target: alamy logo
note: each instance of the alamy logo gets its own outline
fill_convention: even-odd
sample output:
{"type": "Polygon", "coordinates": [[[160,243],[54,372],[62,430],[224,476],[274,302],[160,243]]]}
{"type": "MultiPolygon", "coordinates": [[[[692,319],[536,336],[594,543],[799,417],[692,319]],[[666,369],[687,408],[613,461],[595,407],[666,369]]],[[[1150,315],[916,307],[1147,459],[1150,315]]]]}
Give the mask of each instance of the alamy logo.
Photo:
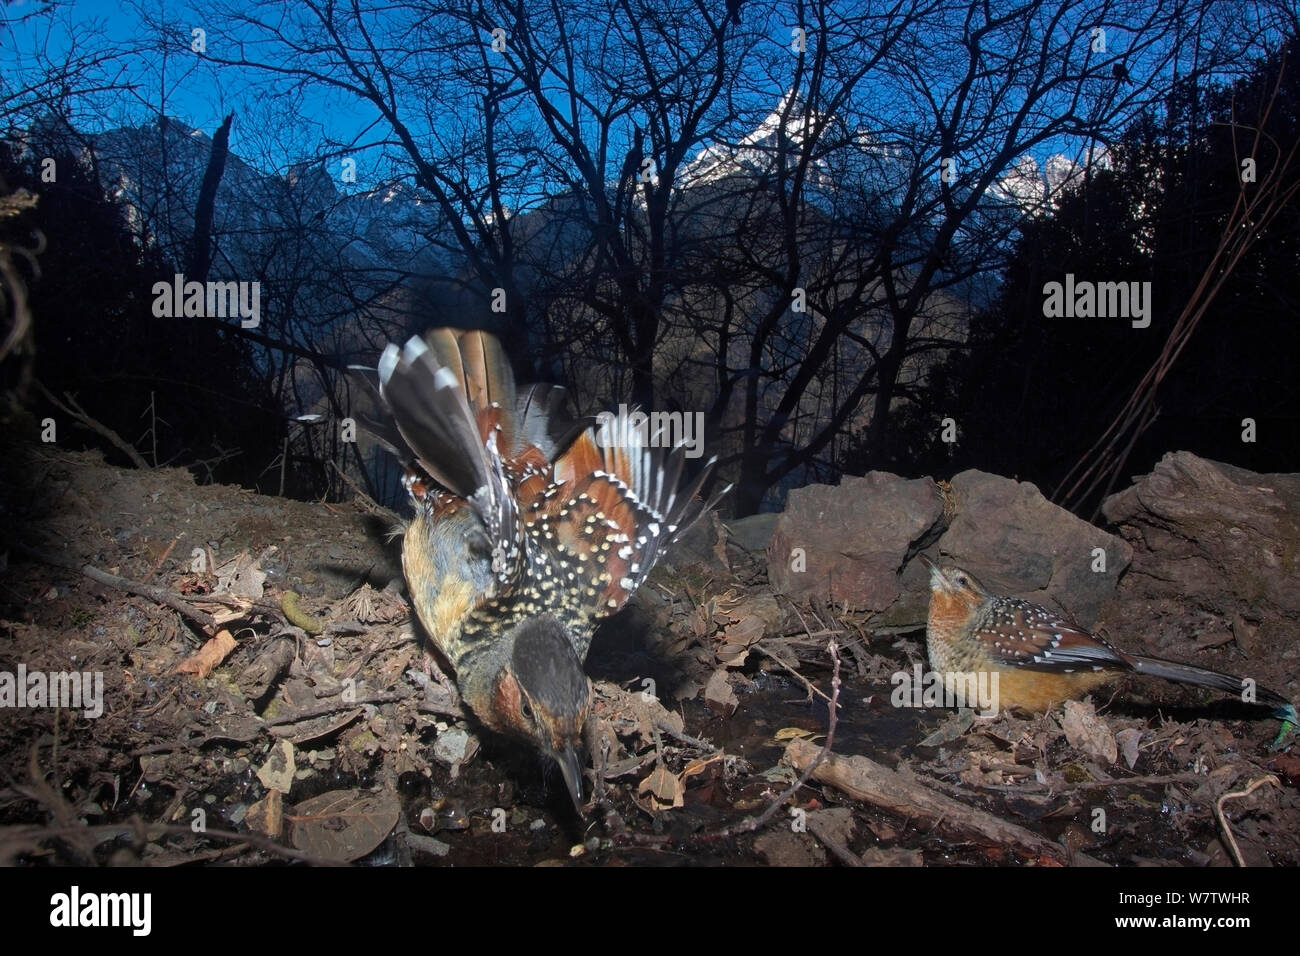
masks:
{"type": "Polygon", "coordinates": [[[699,458],[703,452],[704,412],[644,412],[637,409],[629,410],[627,404],[620,404],[617,412],[604,411],[596,414],[597,423],[596,442],[601,447],[654,447],[673,448],[682,445],[686,458],[699,458]]]}
{"type": "Polygon", "coordinates": [[[165,318],[196,317],[220,318],[239,317],[243,328],[256,328],[260,323],[260,282],[234,281],[224,282],[212,281],[205,282],[185,281],[184,274],[176,273],[172,283],[161,281],[154,284],[152,291],[155,297],[152,309],[154,317],[165,318]]]}
{"type": "Polygon", "coordinates": [[[51,896],[50,925],[62,928],[85,927],[129,927],[135,936],[148,936],[151,931],[151,894],[147,892],[121,893],[106,893],[83,892],[74,884],[68,893],[57,893],[51,896]]]}
{"type": "Polygon", "coordinates": [[[0,670],[0,708],[55,707],[66,709],[82,709],[85,717],[95,719],[103,714],[103,672],[56,672],[28,671],[25,664],[19,664],[16,673],[0,670]]]}
{"type": "Polygon", "coordinates": [[[1066,273],[1065,282],[1049,282],[1044,285],[1043,315],[1050,318],[1129,318],[1133,328],[1148,328],[1151,322],[1151,282],[1095,282],[1084,280],[1076,281],[1073,273],[1066,273]]]}
{"type": "Polygon", "coordinates": [[[890,701],[893,707],[967,707],[978,710],[983,717],[996,716],[999,712],[999,675],[997,671],[959,672],[924,671],[918,663],[911,672],[897,671],[891,677],[892,691],[890,701]]]}

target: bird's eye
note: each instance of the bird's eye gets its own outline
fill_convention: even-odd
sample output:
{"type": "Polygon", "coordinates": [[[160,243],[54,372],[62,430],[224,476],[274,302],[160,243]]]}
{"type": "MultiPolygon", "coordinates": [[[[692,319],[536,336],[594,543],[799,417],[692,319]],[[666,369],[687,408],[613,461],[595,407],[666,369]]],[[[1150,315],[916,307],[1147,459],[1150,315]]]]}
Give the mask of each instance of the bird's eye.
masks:
{"type": "Polygon", "coordinates": [[[534,716],[532,706],[527,700],[523,700],[521,704],[521,712],[523,717],[528,720],[532,720],[534,716]]]}

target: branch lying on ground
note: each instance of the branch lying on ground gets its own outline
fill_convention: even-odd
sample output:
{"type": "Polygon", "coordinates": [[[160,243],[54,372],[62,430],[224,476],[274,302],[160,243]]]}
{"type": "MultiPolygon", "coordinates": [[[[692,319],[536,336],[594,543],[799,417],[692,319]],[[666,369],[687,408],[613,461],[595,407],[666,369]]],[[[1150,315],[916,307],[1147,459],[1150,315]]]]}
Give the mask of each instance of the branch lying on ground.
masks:
{"type": "Polygon", "coordinates": [[[1224,810],[1224,804],[1229,800],[1244,798],[1260,787],[1267,784],[1277,787],[1281,786],[1277,778],[1271,775],[1256,779],[1243,789],[1223,794],[1217,800],[1215,806],[1215,814],[1225,836],[1234,861],[1239,868],[1246,865],[1232,830],[1227,820],[1224,810]]]}
{"type": "Polygon", "coordinates": [[[349,475],[333,461],[329,460],[328,462],[340,479],[350,487],[356,496],[356,501],[362,505],[369,513],[390,519],[395,523],[400,523],[403,519],[395,512],[377,503],[368,492],[364,489],[349,475]]]}
{"type": "Polygon", "coordinates": [[[92,566],[62,559],[19,543],[14,543],[13,548],[19,553],[48,565],[79,572],[97,582],[131,593],[146,597],[158,603],[171,608],[209,632],[215,627],[216,621],[213,616],[193,606],[168,589],[155,585],[145,584],[115,575],[92,566]]]}
{"type": "Polygon", "coordinates": [[[861,800],[913,821],[929,821],[934,827],[968,839],[973,837],[991,845],[1012,847],[1028,855],[1061,864],[1103,865],[1080,852],[1070,856],[1064,847],[1026,829],[937,793],[900,773],[861,756],[839,757],[827,754],[806,740],[794,740],[787,747],[783,761],[797,769],[807,767],[818,781],[836,788],[854,799],[861,800]]]}
{"type": "Polygon", "coordinates": [[[51,841],[58,841],[83,865],[93,864],[95,847],[109,840],[132,836],[137,846],[159,842],[163,836],[174,836],[184,839],[224,840],[240,845],[247,845],[283,858],[315,865],[332,866],[344,865],[338,861],[322,858],[284,845],[263,835],[208,828],[196,834],[189,823],[181,824],[148,823],[136,815],[124,823],[91,825],[82,822],[61,794],[47,782],[38,758],[38,748],[33,746],[29,760],[29,781],[12,781],[14,789],[45,807],[53,822],[49,826],[23,825],[0,827],[0,864],[15,865],[23,854],[35,852],[51,841]]]}

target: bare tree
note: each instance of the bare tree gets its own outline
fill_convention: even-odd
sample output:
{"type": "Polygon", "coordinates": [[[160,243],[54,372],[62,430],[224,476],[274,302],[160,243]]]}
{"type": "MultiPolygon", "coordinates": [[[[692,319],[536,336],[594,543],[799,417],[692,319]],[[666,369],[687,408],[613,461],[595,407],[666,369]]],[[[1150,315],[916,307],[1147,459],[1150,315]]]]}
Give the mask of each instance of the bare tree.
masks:
{"type": "MultiPolygon", "coordinates": [[[[550,0],[546,3],[404,0],[381,8],[312,0],[296,5],[213,3],[204,15],[213,38],[204,59],[230,76],[255,77],[281,96],[344,97],[370,121],[361,139],[320,144],[330,158],[365,149],[372,156],[370,188],[412,182],[439,225],[429,236],[448,255],[443,282],[454,314],[428,319],[494,326],[537,370],[563,371],[587,393],[704,408],[739,484],[734,507],[748,513],[780,482],[833,473],[843,435],[851,433],[869,461],[882,452],[898,402],[907,401],[935,353],[961,345],[967,315],[987,294],[985,279],[1003,263],[1026,202],[1006,183],[1051,154],[1068,154],[1082,167],[1140,111],[1160,102],[1176,80],[1211,75],[1258,49],[1277,13],[1208,0],[1007,0],[926,0],[845,6],[819,0],[747,3],[740,19],[702,0],[550,0]]],[[[318,333],[328,338],[348,311],[375,299],[354,295],[318,333]]],[[[301,268],[280,273],[291,286],[301,268]]]]}

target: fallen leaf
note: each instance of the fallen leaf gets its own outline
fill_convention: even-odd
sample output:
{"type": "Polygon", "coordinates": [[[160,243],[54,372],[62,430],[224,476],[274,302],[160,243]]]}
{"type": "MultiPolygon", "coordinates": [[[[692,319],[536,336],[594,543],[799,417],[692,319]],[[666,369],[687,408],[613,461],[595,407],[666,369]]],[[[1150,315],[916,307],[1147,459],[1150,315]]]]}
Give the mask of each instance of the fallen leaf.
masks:
{"type": "Polygon", "coordinates": [[[778,741],[785,741],[795,739],[812,739],[816,736],[815,732],[801,728],[795,727],[785,727],[777,731],[774,739],[778,741]]]}
{"type": "Polygon", "coordinates": [[[937,747],[960,738],[973,723],[975,718],[975,711],[970,708],[959,708],[957,712],[947,719],[933,732],[920,742],[920,746],[931,747],[937,747]]]}
{"type": "Polygon", "coordinates": [[[1118,753],[1116,739],[1103,719],[1096,715],[1092,702],[1066,701],[1062,723],[1062,728],[1070,745],[1097,759],[1103,760],[1110,764],[1116,763],[1118,753]]]}
{"type": "Polygon", "coordinates": [[[698,758],[692,761],[685,767],[680,775],[680,780],[684,781],[689,778],[704,772],[709,766],[723,759],[724,754],[719,752],[705,758],[698,758]]]}
{"type": "Polygon", "coordinates": [[[256,774],[260,782],[270,790],[276,790],[287,794],[291,788],[296,770],[293,744],[287,740],[280,740],[271,748],[266,761],[256,774]]]}
{"type": "Polygon", "coordinates": [[[742,609],[736,612],[741,617],[736,622],[726,626],[723,631],[723,642],[717,649],[718,658],[729,666],[736,667],[741,666],[747,658],[748,650],[764,636],[765,630],[763,622],[755,616],[749,614],[742,609]]]}
{"type": "Polygon", "coordinates": [[[1210,633],[1198,639],[1194,645],[1193,650],[1198,651],[1219,647],[1233,642],[1235,638],[1233,634],[1226,630],[1218,630],[1210,633]]]}
{"type": "Polygon", "coordinates": [[[438,734],[432,749],[432,753],[435,759],[451,768],[452,779],[456,778],[462,765],[469,762],[477,753],[480,745],[477,737],[460,727],[451,727],[438,734]]]}
{"type": "Polygon", "coordinates": [[[222,630],[213,638],[208,641],[195,653],[175,666],[174,673],[181,674],[190,674],[202,679],[206,679],[238,645],[232,634],[227,630],[222,630]]]}
{"type": "Polygon", "coordinates": [[[270,790],[266,797],[254,803],[245,815],[245,822],[251,830],[260,833],[277,840],[282,834],[284,825],[283,810],[283,794],[278,790],[270,790]]]}
{"type": "Polygon", "coordinates": [[[725,668],[720,668],[714,672],[707,684],[705,690],[705,701],[712,711],[723,716],[730,716],[738,706],[739,701],[730,685],[729,676],[725,668]]]}
{"type": "Polygon", "coordinates": [[[1118,732],[1115,737],[1121,752],[1129,769],[1133,769],[1139,755],[1139,744],[1143,732],[1135,728],[1128,728],[1118,732]]]}
{"type": "Polygon", "coordinates": [[[269,729],[269,733],[274,737],[287,739],[296,745],[301,745],[336,733],[364,713],[364,708],[359,707],[352,710],[309,718],[286,726],[277,726],[269,729]]]}
{"type": "Polygon", "coordinates": [[[638,788],[638,794],[649,794],[656,809],[679,808],[683,806],[684,787],[678,777],[661,765],[653,770],[641,783],[638,788]]]}
{"type": "Polygon", "coordinates": [[[241,553],[215,570],[218,581],[214,593],[253,599],[261,599],[265,593],[263,587],[267,575],[247,552],[241,553]]]}
{"type": "Polygon", "coordinates": [[[367,855],[381,843],[397,823],[401,807],[394,792],[387,790],[373,793],[357,790],[340,790],[325,793],[298,804],[284,815],[292,827],[292,843],[296,848],[321,858],[349,862],[367,855]]]}
{"type": "Polygon", "coordinates": [[[1266,764],[1266,768],[1282,776],[1288,784],[1294,787],[1300,785],[1300,758],[1294,754],[1282,754],[1273,758],[1266,764]]]}

